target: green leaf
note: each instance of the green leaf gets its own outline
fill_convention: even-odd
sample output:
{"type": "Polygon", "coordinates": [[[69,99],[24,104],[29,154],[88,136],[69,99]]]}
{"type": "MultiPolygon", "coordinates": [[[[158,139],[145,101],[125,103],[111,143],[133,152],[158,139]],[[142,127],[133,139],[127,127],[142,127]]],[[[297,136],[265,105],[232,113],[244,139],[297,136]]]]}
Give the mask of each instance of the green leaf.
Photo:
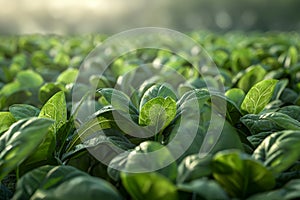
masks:
{"type": "Polygon", "coordinates": [[[8,200],[12,198],[13,194],[6,186],[1,183],[0,184],[0,199],[3,200],[8,200]]]}
{"type": "Polygon", "coordinates": [[[180,184],[178,185],[178,189],[182,191],[189,192],[197,195],[195,199],[202,199],[206,200],[215,199],[229,200],[229,198],[225,191],[222,188],[216,181],[203,178],[204,179],[198,179],[188,183],[180,184]]]}
{"type": "Polygon", "coordinates": [[[166,147],[162,145],[157,142],[149,141],[145,141],[147,142],[143,142],[138,146],[131,152],[130,152],[128,156],[128,160],[126,164],[125,171],[134,172],[142,172],[155,171],[166,177],[170,180],[175,180],[177,175],[177,165],[170,151],[166,147]],[[154,157],[155,153],[159,153],[159,156],[154,157]]]}
{"type": "Polygon", "coordinates": [[[34,118],[26,119],[20,120],[12,125],[8,131],[3,134],[0,138],[0,181],[9,173],[13,170],[35,151],[38,146],[42,141],[45,137],[51,124],[53,124],[53,121],[48,119],[34,118]]]}
{"type": "Polygon", "coordinates": [[[120,175],[121,171],[125,171],[126,166],[128,159],[128,152],[124,152],[113,158],[109,164],[107,170],[107,172],[110,178],[111,178],[115,181],[120,181],[121,179],[120,175]]]}
{"type": "Polygon", "coordinates": [[[280,100],[284,103],[289,104],[295,104],[296,100],[297,102],[298,97],[298,93],[295,91],[289,88],[285,88],[280,96],[280,100]]]}
{"type": "Polygon", "coordinates": [[[269,113],[262,114],[260,117],[260,119],[265,119],[270,120],[270,121],[275,123],[278,126],[284,128],[282,129],[293,130],[299,130],[300,132],[300,122],[296,120],[285,114],[277,112],[267,112],[269,113]]]}
{"type": "Polygon", "coordinates": [[[247,199],[248,200],[263,200],[270,199],[274,200],[293,199],[299,199],[300,197],[300,179],[296,179],[289,182],[285,185],[282,187],[275,190],[261,193],[254,195],[247,199]]]}
{"type": "Polygon", "coordinates": [[[133,149],[136,146],[130,142],[121,132],[115,129],[106,129],[106,130],[94,132],[93,134],[88,137],[90,138],[83,139],[81,144],[76,145],[75,148],[70,151],[66,152],[62,157],[62,160],[66,160],[72,157],[77,157],[78,153],[79,153],[83,150],[88,149],[93,150],[93,152],[97,152],[97,158],[101,159],[103,163],[107,164],[116,156],[125,150],[133,149]]]}
{"type": "Polygon", "coordinates": [[[271,171],[270,171],[259,162],[258,162],[249,156],[238,151],[232,150],[228,150],[226,151],[221,151],[215,155],[212,161],[212,167],[213,175],[216,181],[227,191],[229,195],[233,197],[244,198],[250,195],[260,192],[272,189],[275,185],[275,179],[271,171]]]}
{"type": "Polygon", "coordinates": [[[168,97],[165,98],[161,97],[157,97],[155,98],[150,100],[146,103],[143,106],[140,112],[139,119],[139,124],[142,125],[146,125],[151,127],[154,128],[153,132],[156,133],[161,130],[162,130],[169,125],[174,118],[176,114],[176,103],[172,98],[168,97]]]}
{"type": "Polygon", "coordinates": [[[241,109],[247,112],[252,114],[256,114],[262,111],[269,102],[272,97],[276,84],[279,81],[272,79],[268,80],[264,80],[254,85],[249,91],[246,96],[241,105],[241,109]]]}
{"type": "Polygon", "coordinates": [[[285,114],[298,121],[300,121],[300,106],[292,105],[288,106],[285,106],[279,109],[278,112],[285,114]]]}
{"type": "Polygon", "coordinates": [[[178,111],[179,113],[184,107],[185,109],[188,107],[192,107],[195,105],[195,101],[199,102],[198,103],[198,108],[201,109],[206,102],[210,99],[210,94],[208,90],[204,89],[195,89],[188,91],[177,101],[178,111]]]}
{"type": "Polygon", "coordinates": [[[270,135],[257,147],[253,154],[254,158],[263,162],[266,166],[270,168],[270,170],[276,174],[281,172],[285,170],[289,167],[296,161],[300,158],[300,153],[298,150],[300,143],[300,131],[284,130],[286,131],[277,132],[270,135]]]}
{"type": "Polygon", "coordinates": [[[9,128],[16,120],[13,115],[9,112],[0,112],[0,135],[4,132],[8,130],[9,128]]]}
{"type": "Polygon", "coordinates": [[[20,84],[20,87],[25,89],[30,88],[35,88],[41,86],[43,82],[44,82],[42,77],[38,74],[35,72],[31,70],[26,70],[18,73],[16,77],[16,81],[20,84]]]}
{"type": "Polygon", "coordinates": [[[248,114],[244,116],[240,119],[243,124],[248,127],[252,134],[257,134],[261,132],[272,131],[279,131],[284,129],[295,130],[300,130],[300,122],[285,114],[278,112],[266,112],[268,113],[264,113],[256,115],[252,114],[248,114]]]}
{"type": "Polygon", "coordinates": [[[51,83],[45,83],[39,90],[38,97],[41,103],[44,104],[55,94],[60,91],[64,91],[64,87],[63,84],[59,83],[55,83],[49,82],[51,83]]]}
{"type": "Polygon", "coordinates": [[[102,199],[111,199],[113,200],[122,199],[114,187],[109,183],[102,179],[93,177],[73,167],[69,166],[49,166],[45,165],[31,171],[26,174],[19,180],[17,184],[16,191],[12,199],[14,200],[21,199],[45,199],[49,200],[58,199],[68,199],[79,200],[83,199],[87,200],[102,199]]]}
{"type": "Polygon", "coordinates": [[[32,164],[50,159],[52,159],[56,144],[56,135],[58,131],[67,121],[67,109],[64,92],[62,91],[57,93],[47,101],[47,102],[42,108],[39,115],[39,118],[45,118],[54,120],[54,122],[50,128],[42,144],[38,147],[36,152],[27,159],[26,163],[27,165],[32,164]]]}
{"type": "Polygon", "coordinates": [[[70,68],[68,68],[68,69],[64,71],[58,76],[56,81],[59,83],[66,84],[74,83],[75,82],[78,75],[78,69],[70,68]]]}
{"type": "Polygon", "coordinates": [[[261,118],[261,116],[259,113],[258,115],[254,114],[248,114],[244,116],[239,120],[250,130],[250,131],[253,135],[258,134],[262,132],[273,131],[278,131],[283,129],[274,122],[266,118],[261,118]]]}
{"type": "Polygon", "coordinates": [[[14,82],[9,83],[2,87],[0,93],[1,95],[8,96],[12,94],[21,90],[21,86],[19,82],[14,81],[14,82]]]}
{"type": "Polygon", "coordinates": [[[240,108],[240,107],[245,97],[245,92],[241,89],[237,88],[234,88],[227,90],[225,94],[225,96],[235,103],[235,105],[238,107],[236,108],[240,108]]]}
{"type": "Polygon", "coordinates": [[[26,104],[15,104],[9,107],[10,114],[11,113],[13,115],[16,120],[25,119],[23,118],[37,117],[39,115],[40,111],[39,109],[33,106],[26,104]]]}
{"type": "Polygon", "coordinates": [[[211,165],[211,163],[212,157],[208,155],[209,156],[201,156],[198,154],[194,154],[189,156],[188,156],[182,161],[178,167],[178,170],[177,183],[183,183],[188,182],[208,176],[212,174],[211,165]]]}
{"type": "Polygon", "coordinates": [[[102,95],[103,95],[107,102],[111,104],[114,109],[124,111],[122,112],[133,114],[138,114],[138,110],[137,109],[132,103],[130,99],[126,94],[121,91],[110,88],[104,88],[97,91],[102,95]]]}
{"type": "Polygon", "coordinates": [[[248,92],[252,86],[263,79],[266,74],[266,70],[260,65],[255,65],[257,66],[254,66],[247,68],[246,73],[242,76],[237,85],[238,87],[239,88],[243,90],[244,92],[248,92]]]}
{"type": "Polygon", "coordinates": [[[104,107],[92,115],[88,121],[80,126],[73,136],[70,140],[66,149],[66,153],[73,150],[76,146],[82,142],[92,138],[94,134],[97,134],[110,129],[114,130],[119,133],[123,133],[123,129],[126,133],[131,133],[128,131],[134,131],[136,127],[135,128],[136,124],[132,124],[135,123],[125,118],[117,112],[115,112],[115,110],[110,107],[104,107]],[[118,124],[122,124],[122,130],[119,129],[118,124]]]}
{"type": "Polygon", "coordinates": [[[206,131],[205,140],[204,140],[200,150],[200,153],[216,153],[219,151],[229,149],[238,149],[243,150],[243,147],[241,141],[237,132],[235,128],[229,123],[226,120],[224,121],[223,117],[211,111],[210,115],[212,119],[209,123],[210,128],[210,132],[207,132],[207,128],[206,131]]]}
{"type": "Polygon", "coordinates": [[[273,95],[271,99],[271,101],[275,100],[279,100],[281,95],[288,84],[289,80],[288,82],[288,79],[282,79],[278,81],[275,87],[273,95]]]}
{"type": "Polygon", "coordinates": [[[141,110],[145,103],[155,98],[160,97],[167,98],[167,97],[171,98],[176,101],[177,99],[176,94],[173,92],[174,91],[165,85],[161,85],[157,84],[150,87],[150,88],[145,91],[141,99],[140,104],[140,109],[138,110],[141,110]]]}
{"type": "Polygon", "coordinates": [[[121,175],[122,182],[128,193],[130,194],[133,199],[138,200],[142,199],[147,200],[159,199],[170,200],[174,200],[178,199],[177,189],[176,186],[171,183],[168,179],[163,176],[159,174],[154,172],[150,173],[130,173],[132,174],[122,172],[121,175]]]}
{"type": "Polygon", "coordinates": [[[273,133],[272,131],[267,131],[269,132],[261,132],[257,134],[253,135],[247,137],[248,141],[253,145],[253,147],[257,148],[263,141],[266,137],[273,133]]]}

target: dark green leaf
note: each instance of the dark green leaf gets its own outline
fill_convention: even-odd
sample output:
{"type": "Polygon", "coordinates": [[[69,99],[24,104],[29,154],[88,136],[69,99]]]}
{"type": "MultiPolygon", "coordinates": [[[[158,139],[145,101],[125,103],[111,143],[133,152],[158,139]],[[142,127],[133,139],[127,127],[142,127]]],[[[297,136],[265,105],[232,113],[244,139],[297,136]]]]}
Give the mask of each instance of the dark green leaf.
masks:
{"type": "Polygon", "coordinates": [[[239,120],[250,130],[250,131],[253,135],[258,134],[262,132],[275,131],[281,130],[283,129],[274,122],[266,118],[261,118],[261,115],[252,114],[248,114],[244,116],[239,120]]]}
{"type": "Polygon", "coordinates": [[[57,93],[47,101],[47,102],[42,108],[39,114],[39,118],[43,118],[55,120],[54,121],[43,142],[38,148],[36,152],[27,159],[26,164],[32,164],[41,161],[47,160],[52,158],[56,145],[56,135],[59,129],[66,123],[67,119],[67,112],[66,107],[67,109],[66,103],[65,96],[63,91],[57,93]]]}
{"type": "Polygon", "coordinates": [[[254,158],[261,161],[275,173],[279,173],[285,170],[293,164],[297,160],[300,158],[300,153],[298,150],[300,143],[300,131],[284,130],[286,131],[277,132],[270,135],[260,144],[254,152],[253,155],[254,158]]]}
{"type": "Polygon", "coordinates": [[[2,135],[0,139],[0,180],[13,170],[35,151],[45,137],[51,124],[53,124],[53,120],[38,118],[32,118],[30,119],[26,119],[20,120],[12,125],[9,130],[2,135]]]}
{"type": "Polygon", "coordinates": [[[189,183],[179,184],[178,186],[179,190],[180,190],[193,193],[194,194],[196,194],[196,199],[210,200],[213,199],[228,200],[229,198],[225,191],[222,188],[217,182],[213,180],[203,179],[198,179],[189,183]]]}
{"type": "Polygon", "coordinates": [[[16,104],[9,107],[10,114],[11,113],[13,115],[16,120],[25,119],[23,118],[37,117],[39,115],[40,111],[39,109],[33,106],[26,104],[16,104]]]}
{"type": "Polygon", "coordinates": [[[183,183],[188,182],[207,176],[211,175],[212,172],[211,167],[211,161],[212,157],[208,155],[209,156],[202,156],[198,154],[194,154],[186,157],[185,158],[180,164],[178,167],[178,170],[177,183],[183,183]]]}
{"type": "Polygon", "coordinates": [[[299,199],[300,197],[300,179],[297,179],[293,180],[288,183],[281,188],[271,191],[262,193],[252,196],[246,200],[264,200],[268,199],[277,200],[286,200],[299,199]]]}
{"type": "Polygon", "coordinates": [[[285,106],[279,109],[278,112],[285,114],[298,121],[300,121],[300,106],[292,105],[288,106],[285,106]]]}
{"type": "Polygon", "coordinates": [[[272,189],[275,185],[275,179],[271,171],[270,171],[259,162],[253,159],[249,156],[238,151],[233,151],[228,150],[217,153],[214,157],[212,161],[212,167],[213,175],[217,182],[227,191],[230,196],[235,197],[244,198],[250,195],[260,192],[272,189]]]}
{"type": "Polygon", "coordinates": [[[70,166],[43,166],[31,171],[23,176],[19,181],[16,188],[16,192],[12,199],[14,200],[21,199],[46,199],[50,200],[57,199],[68,199],[79,200],[84,199],[88,200],[101,199],[122,199],[116,190],[112,185],[105,181],[101,179],[89,176],[89,175],[70,166]]]}

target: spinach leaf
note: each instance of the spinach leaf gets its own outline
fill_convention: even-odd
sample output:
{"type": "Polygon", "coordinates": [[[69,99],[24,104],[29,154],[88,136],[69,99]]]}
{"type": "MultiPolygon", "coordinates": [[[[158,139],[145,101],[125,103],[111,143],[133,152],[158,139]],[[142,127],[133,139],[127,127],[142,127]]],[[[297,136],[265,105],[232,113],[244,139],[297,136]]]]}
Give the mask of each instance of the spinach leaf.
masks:
{"type": "Polygon", "coordinates": [[[115,89],[109,88],[106,88],[98,90],[99,93],[104,96],[104,97],[113,108],[117,110],[120,110],[126,113],[134,114],[138,114],[138,110],[137,109],[132,103],[130,99],[126,94],[121,91],[115,89]]]}
{"type": "Polygon", "coordinates": [[[40,111],[39,109],[33,106],[26,104],[15,104],[9,107],[10,114],[11,113],[17,121],[18,120],[25,118],[36,117],[39,115],[40,111]]]}
{"type": "Polygon", "coordinates": [[[263,200],[267,199],[278,200],[286,199],[288,200],[295,199],[299,199],[300,197],[300,193],[299,189],[300,185],[300,179],[296,179],[289,182],[281,188],[279,188],[275,190],[270,191],[261,193],[254,195],[247,199],[248,200],[263,200]]]}
{"type": "Polygon", "coordinates": [[[0,112],[0,137],[1,135],[1,134],[9,129],[9,128],[16,120],[13,115],[9,112],[0,112]]]}
{"type": "Polygon", "coordinates": [[[271,171],[270,171],[261,163],[255,160],[249,156],[238,151],[234,150],[225,150],[217,153],[214,157],[212,161],[212,166],[213,176],[218,183],[227,191],[230,196],[235,197],[244,198],[252,194],[272,189],[275,185],[275,179],[271,171]]]}
{"type": "Polygon", "coordinates": [[[153,99],[157,97],[161,97],[166,98],[168,97],[173,99],[175,101],[177,100],[177,96],[176,95],[173,91],[173,90],[169,88],[170,86],[155,84],[146,90],[143,95],[140,102],[140,109],[138,110],[142,110],[142,108],[146,102],[153,99]]]}
{"type": "Polygon", "coordinates": [[[63,84],[59,83],[47,82],[49,83],[46,83],[42,86],[41,86],[39,90],[38,97],[41,103],[44,104],[54,95],[60,91],[65,91],[65,88],[63,84]]]}
{"type": "Polygon", "coordinates": [[[173,185],[171,181],[176,179],[177,173],[177,166],[173,157],[168,149],[162,145],[156,142],[148,141],[142,143],[133,150],[128,156],[126,165],[124,170],[121,174],[121,179],[124,186],[131,196],[135,199],[177,199],[177,188],[173,185]],[[156,154],[159,150],[159,156],[156,154]]]}
{"type": "Polygon", "coordinates": [[[295,105],[291,105],[289,106],[285,106],[279,109],[278,112],[285,114],[298,121],[300,121],[300,106],[295,105]]]}
{"type": "Polygon", "coordinates": [[[248,115],[244,115],[240,120],[250,131],[253,135],[260,134],[258,133],[272,131],[278,131],[283,129],[274,122],[266,118],[261,118],[261,115],[251,114],[246,114],[248,115]]]}
{"type": "Polygon", "coordinates": [[[29,165],[39,162],[44,161],[50,160],[53,158],[55,149],[56,147],[56,135],[61,127],[67,122],[67,116],[66,103],[65,96],[63,91],[57,93],[47,101],[47,102],[42,108],[39,114],[39,118],[43,118],[50,119],[54,120],[54,121],[42,143],[42,145],[41,143],[34,154],[33,154],[26,160],[26,164],[29,165]]]}
{"type": "Polygon", "coordinates": [[[272,97],[277,81],[278,80],[271,79],[269,80],[265,80],[261,81],[253,86],[246,95],[241,105],[241,109],[248,113],[255,114],[256,114],[262,111],[268,103],[272,97]]]}
{"type": "Polygon", "coordinates": [[[178,189],[182,191],[189,192],[195,194],[197,194],[192,198],[199,199],[208,200],[213,199],[217,199],[228,200],[229,198],[227,194],[222,188],[216,181],[204,178],[202,179],[198,179],[188,183],[178,184],[178,189]]]}
{"type": "Polygon", "coordinates": [[[227,90],[225,94],[225,96],[235,103],[235,105],[238,107],[236,108],[240,108],[240,107],[245,97],[245,92],[241,89],[237,88],[234,88],[227,90]]]}
{"type": "Polygon", "coordinates": [[[161,145],[157,142],[149,141],[145,141],[147,142],[143,142],[132,151],[129,153],[127,162],[124,172],[138,172],[142,173],[144,172],[155,171],[166,177],[171,180],[175,180],[177,176],[177,165],[173,156],[166,146],[161,145]]]}
{"type": "Polygon", "coordinates": [[[177,189],[175,185],[169,180],[163,176],[155,172],[150,172],[152,173],[130,173],[132,174],[125,173],[121,173],[122,183],[133,199],[137,200],[142,199],[148,200],[159,199],[170,200],[174,200],[178,199],[177,189]]]}
{"type": "Polygon", "coordinates": [[[270,121],[275,123],[278,126],[284,128],[282,129],[291,130],[300,130],[300,122],[296,120],[285,114],[277,112],[267,112],[269,113],[265,113],[260,116],[260,119],[266,119],[270,121]]]}
{"type": "Polygon", "coordinates": [[[266,74],[266,70],[260,65],[254,65],[256,66],[252,66],[246,69],[246,73],[242,76],[237,85],[238,87],[239,88],[243,90],[244,92],[248,92],[252,86],[263,79],[266,74]]]}
{"type": "Polygon", "coordinates": [[[193,154],[193,155],[186,156],[184,160],[182,161],[178,167],[178,170],[177,183],[181,184],[182,183],[190,182],[204,177],[212,174],[211,165],[212,156],[209,155],[205,156],[197,154],[193,154]]]}
{"type": "Polygon", "coordinates": [[[68,69],[64,71],[58,76],[56,81],[59,83],[65,84],[69,84],[75,82],[78,74],[79,73],[78,69],[70,68],[68,68],[68,69]]]}
{"type": "Polygon", "coordinates": [[[48,132],[48,128],[53,124],[53,121],[49,119],[35,118],[26,119],[20,120],[12,125],[9,130],[4,133],[0,138],[0,180],[2,179],[19,165],[27,158],[33,153],[43,140],[48,132]]]}
{"type": "Polygon", "coordinates": [[[248,114],[246,115],[241,118],[241,122],[246,125],[251,132],[251,133],[255,135],[261,132],[275,131],[284,130],[282,129],[293,130],[299,130],[300,128],[300,122],[296,120],[285,114],[278,112],[265,112],[267,113],[258,114],[260,115],[248,114]]]}
{"type": "Polygon", "coordinates": [[[157,133],[161,130],[162,130],[169,125],[174,118],[176,114],[176,103],[172,98],[168,97],[165,98],[161,97],[157,97],[148,101],[142,106],[139,117],[139,123],[140,125],[149,126],[152,130],[153,133],[157,133]]]}
{"type": "Polygon", "coordinates": [[[300,153],[298,150],[300,143],[300,131],[284,130],[286,131],[276,132],[268,136],[256,149],[253,154],[254,158],[263,162],[265,166],[269,167],[270,170],[276,174],[277,174],[285,170],[289,167],[296,161],[300,158],[300,153]]]}
{"type": "Polygon", "coordinates": [[[72,199],[77,200],[84,199],[88,200],[97,199],[122,199],[114,187],[109,183],[101,179],[89,176],[89,175],[70,166],[51,166],[45,165],[29,172],[22,177],[19,181],[16,188],[16,192],[12,199],[14,200],[21,199],[65,199],[72,199]]]}

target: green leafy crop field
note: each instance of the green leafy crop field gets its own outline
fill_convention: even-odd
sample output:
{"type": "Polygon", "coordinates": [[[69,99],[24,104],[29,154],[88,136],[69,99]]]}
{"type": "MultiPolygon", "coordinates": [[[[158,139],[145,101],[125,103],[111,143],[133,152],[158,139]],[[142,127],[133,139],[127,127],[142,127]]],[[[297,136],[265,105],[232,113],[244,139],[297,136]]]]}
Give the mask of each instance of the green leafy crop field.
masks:
{"type": "Polygon", "coordinates": [[[80,80],[85,59],[93,49],[108,37],[100,35],[70,36],[42,35],[0,36],[0,199],[81,199],[165,199],[252,199],[300,199],[300,35],[296,33],[245,33],[233,32],[221,35],[208,32],[193,32],[188,35],[203,47],[218,68],[218,73],[210,72],[210,67],[206,68],[205,77],[198,74],[191,62],[171,52],[161,49],[139,49],[120,56],[112,61],[103,74],[95,74],[80,80]],[[183,79],[180,84],[175,83],[175,79],[183,79]]]}

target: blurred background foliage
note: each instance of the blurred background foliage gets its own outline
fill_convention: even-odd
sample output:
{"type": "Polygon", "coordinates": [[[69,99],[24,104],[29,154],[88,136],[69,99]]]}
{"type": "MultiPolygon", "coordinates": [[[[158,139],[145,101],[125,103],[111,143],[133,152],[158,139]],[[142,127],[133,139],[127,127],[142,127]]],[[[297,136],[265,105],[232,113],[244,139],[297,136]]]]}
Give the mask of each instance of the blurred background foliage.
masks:
{"type": "Polygon", "coordinates": [[[137,27],[154,26],[164,27],[174,29],[180,31],[207,30],[222,32],[235,30],[252,31],[298,31],[300,28],[300,0],[189,0],[154,0],[150,1],[144,0],[39,0],[16,0],[10,1],[4,0],[0,0],[0,34],[48,33],[64,34],[97,33],[103,33],[107,34],[114,33],[137,27]]]}

